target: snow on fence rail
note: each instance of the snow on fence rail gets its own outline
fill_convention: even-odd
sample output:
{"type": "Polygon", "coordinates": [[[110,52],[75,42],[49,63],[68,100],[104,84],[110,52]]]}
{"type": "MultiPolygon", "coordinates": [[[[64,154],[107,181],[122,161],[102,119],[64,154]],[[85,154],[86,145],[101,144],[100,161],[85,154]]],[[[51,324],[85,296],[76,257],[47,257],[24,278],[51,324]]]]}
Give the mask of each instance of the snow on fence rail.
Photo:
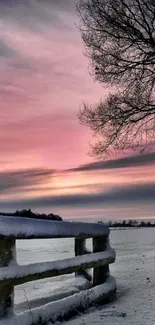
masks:
{"type": "Polygon", "coordinates": [[[0,217],[0,238],[6,237],[18,239],[49,238],[64,238],[79,237],[83,237],[90,238],[94,236],[105,236],[109,235],[109,228],[105,225],[101,224],[74,222],[68,222],[54,221],[34,219],[17,217],[0,217]]]}
{"type": "Polygon", "coordinates": [[[116,291],[116,283],[109,273],[109,264],[115,262],[115,251],[109,246],[109,229],[106,225],[102,224],[56,221],[30,219],[18,217],[0,217],[0,325],[7,324],[36,324],[41,320],[43,324],[49,320],[55,321],[68,314],[73,313],[73,309],[84,309],[93,303],[99,301],[104,301],[116,291]],[[72,296],[73,300],[68,297],[60,300],[56,307],[52,307],[57,303],[51,303],[41,307],[31,310],[31,315],[28,316],[28,311],[19,315],[15,315],[13,309],[14,302],[13,298],[14,294],[14,286],[23,283],[40,279],[72,273],[76,275],[83,275],[87,280],[92,281],[93,288],[72,296]],[[31,264],[22,266],[17,264],[16,259],[16,239],[45,238],[68,238],[75,237],[75,257],[59,261],[31,264]],[[93,243],[93,253],[86,250],[86,239],[92,237],[93,243]],[[93,280],[86,270],[93,267],[93,280]],[[32,317],[31,322],[29,317],[33,314],[36,318],[32,317]],[[87,295],[87,305],[82,302],[86,300],[87,295]],[[67,309],[61,308],[67,304],[67,309]],[[57,312],[52,314],[56,308],[57,312]],[[70,307],[68,305],[71,301],[70,307]]]}

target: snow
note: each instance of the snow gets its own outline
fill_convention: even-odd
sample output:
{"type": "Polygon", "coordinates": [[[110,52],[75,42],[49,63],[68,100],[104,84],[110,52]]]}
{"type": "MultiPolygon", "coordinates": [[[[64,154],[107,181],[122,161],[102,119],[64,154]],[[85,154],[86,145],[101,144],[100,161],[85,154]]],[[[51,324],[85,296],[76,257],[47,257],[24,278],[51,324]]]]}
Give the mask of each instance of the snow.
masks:
{"type": "Polygon", "coordinates": [[[68,275],[62,278],[61,276],[54,279],[49,278],[47,279],[35,281],[20,285],[15,288],[15,313],[19,313],[24,311],[28,309],[35,308],[47,303],[61,299],[79,292],[82,290],[88,289],[92,287],[91,283],[83,277],[77,277],[70,275],[68,275]]]}
{"type": "MultiPolygon", "coordinates": [[[[109,249],[104,252],[89,254],[68,259],[51,262],[36,263],[22,266],[17,264],[15,266],[14,264],[7,267],[0,268],[0,281],[11,279],[20,279],[26,276],[34,274],[39,274],[47,271],[51,271],[58,270],[60,271],[64,269],[71,268],[75,267],[80,265],[81,267],[86,263],[91,263],[109,259],[112,259],[111,262],[115,259],[115,253],[114,249],[109,249]]],[[[71,272],[69,270],[69,273],[73,273],[71,272]]],[[[64,272],[67,273],[67,271],[64,272]]]]}
{"type": "Polygon", "coordinates": [[[64,221],[57,221],[41,220],[19,217],[8,217],[0,217],[0,237],[5,236],[9,236],[20,239],[27,238],[46,238],[67,237],[67,238],[71,237],[86,236],[86,237],[99,236],[101,235],[106,236],[109,234],[109,229],[106,225],[102,224],[92,223],[70,222],[64,221]]]}
{"type": "Polygon", "coordinates": [[[95,307],[90,308],[87,312],[69,321],[63,323],[63,325],[103,325],[104,323],[107,325],[154,325],[155,321],[155,297],[154,299],[155,285],[155,229],[134,229],[130,230],[120,230],[112,231],[110,236],[111,244],[116,249],[116,262],[110,266],[111,272],[116,279],[117,283],[117,295],[115,300],[109,304],[97,308],[95,307]]]}
{"type": "Polygon", "coordinates": [[[22,325],[37,324],[39,321],[44,323],[50,321],[54,322],[59,319],[62,318],[70,312],[74,311],[80,307],[82,308],[86,308],[94,302],[98,298],[106,294],[110,291],[114,291],[116,287],[116,283],[114,278],[110,276],[104,284],[100,285],[84,291],[82,291],[71,296],[59,300],[59,304],[56,300],[56,302],[49,303],[41,307],[34,308],[11,318],[11,319],[8,318],[0,321],[0,325],[22,325]]]}
{"type": "MultiPolygon", "coordinates": [[[[154,325],[155,315],[155,300],[154,296],[155,288],[155,228],[148,229],[116,230],[110,232],[110,244],[116,251],[116,262],[110,265],[110,273],[116,278],[117,284],[117,298],[109,304],[99,307],[91,307],[89,311],[61,324],[66,325],[103,325],[104,323],[107,325],[154,325]]],[[[86,279],[76,278],[72,275],[63,276],[30,282],[15,287],[15,296],[16,312],[22,312],[23,310],[39,306],[43,303],[63,298],[67,294],[77,293],[80,289],[84,289],[86,279]]],[[[72,238],[67,239],[27,240],[17,240],[17,262],[23,265],[34,262],[45,262],[48,260],[53,261],[59,258],[71,258],[74,254],[73,248],[74,243],[72,238]]],[[[92,249],[91,244],[91,240],[87,240],[88,249],[92,249]]]]}

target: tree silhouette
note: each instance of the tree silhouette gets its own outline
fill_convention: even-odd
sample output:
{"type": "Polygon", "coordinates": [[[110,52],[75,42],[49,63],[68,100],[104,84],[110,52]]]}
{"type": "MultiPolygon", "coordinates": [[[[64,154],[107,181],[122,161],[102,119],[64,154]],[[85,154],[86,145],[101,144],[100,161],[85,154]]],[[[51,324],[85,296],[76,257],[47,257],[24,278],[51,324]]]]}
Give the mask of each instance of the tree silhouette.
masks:
{"type": "Polygon", "coordinates": [[[100,102],[94,106],[89,106],[85,103],[83,108],[79,113],[79,118],[81,123],[90,127],[94,134],[95,138],[95,143],[92,147],[92,153],[101,157],[114,150],[118,151],[130,148],[134,148],[142,151],[154,144],[155,136],[155,99],[154,95],[155,77],[155,0],[80,0],[77,6],[77,12],[80,17],[80,27],[82,36],[86,49],[86,53],[90,60],[94,77],[105,86],[112,86],[111,92],[105,101],[100,102]]]}
{"type": "Polygon", "coordinates": [[[40,219],[51,220],[62,221],[62,218],[58,215],[53,214],[53,213],[48,214],[42,213],[44,214],[35,213],[30,209],[27,210],[25,209],[21,210],[16,210],[16,212],[9,212],[11,213],[5,212],[0,212],[0,216],[7,216],[24,217],[29,218],[40,219]]]}

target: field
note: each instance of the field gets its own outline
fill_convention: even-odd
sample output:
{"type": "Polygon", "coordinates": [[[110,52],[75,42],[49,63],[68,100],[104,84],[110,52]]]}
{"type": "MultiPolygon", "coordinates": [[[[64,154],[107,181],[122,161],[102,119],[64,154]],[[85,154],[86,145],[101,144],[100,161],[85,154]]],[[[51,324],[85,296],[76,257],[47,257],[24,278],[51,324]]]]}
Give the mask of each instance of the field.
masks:
{"type": "MultiPolygon", "coordinates": [[[[155,318],[155,300],[154,296],[155,288],[155,229],[148,229],[119,230],[113,230],[110,235],[111,245],[116,250],[117,258],[115,264],[111,265],[111,274],[116,277],[118,287],[116,300],[105,306],[97,308],[92,308],[87,312],[65,323],[67,325],[82,325],[95,324],[100,325],[104,323],[110,325],[114,324],[119,325],[123,324],[127,325],[131,324],[140,325],[144,324],[153,325],[155,318]]],[[[68,293],[68,288],[70,293],[78,292],[84,285],[84,281],[74,280],[74,275],[33,282],[16,287],[15,299],[17,312],[34,307],[38,306],[51,300],[56,300],[60,297],[65,297],[68,293]]],[[[65,258],[74,256],[73,247],[73,240],[69,239],[59,239],[55,240],[39,240],[17,241],[17,259],[19,263],[24,264],[65,258]]],[[[89,240],[88,246],[92,246],[89,240]]]]}

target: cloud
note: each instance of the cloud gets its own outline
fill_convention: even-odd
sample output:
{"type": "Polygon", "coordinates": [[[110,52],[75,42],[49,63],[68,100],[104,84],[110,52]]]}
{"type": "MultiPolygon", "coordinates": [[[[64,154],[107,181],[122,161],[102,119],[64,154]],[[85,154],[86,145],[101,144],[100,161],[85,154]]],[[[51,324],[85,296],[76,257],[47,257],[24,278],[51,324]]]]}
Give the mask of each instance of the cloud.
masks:
{"type": "Polygon", "coordinates": [[[1,38],[0,41],[0,57],[3,58],[1,57],[7,58],[14,57],[16,54],[15,48],[14,50],[7,42],[7,41],[1,38]]]}
{"type": "Polygon", "coordinates": [[[82,206],[89,207],[102,205],[104,208],[104,205],[109,204],[113,205],[114,204],[120,204],[118,203],[124,204],[131,203],[133,204],[138,202],[141,203],[154,203],[155,183],[150,184],[143,184],[134,186],[122,187],[118,189],[114,189],[111,191],[104,193],[102,192],[98,193],[84,194],[70,195],[52,196],[48,196],[36,198],[7,201],[7,203],[0,201],[0,210],[8,208],[8,209],[13,208],[11,209],[24,208],[47,208],[58,207],[56,208],[65,207],[69,207],[82,206]]]}
{"type": "Polygon", "coordinates": [[[74,23],[77,19],[75,12],[75,8],[76,0],[72,1],[67,0],[61,1],[52,1],[27,0],[19,1],[0,1],[0,24],[1,30],[0,35],[1,39],[0,48],[0,55],[3,55],[3,59],[0,63],[1,72],[0,83],[5,84],[6,79],[12,80],[12,83],[18,87],[18,82],[20,82],[24,90],[26,88],[28,98],[32,91],[32,87],[27,86],[33,81],[33,100],[39,101],[40,95],[46,95],[49,90],[51,91],[51,97],[54,92],[57,93],[63,89],[71,92],[74,91],[82,92],[81,83],[79,79],[79,71],[83,72],[83,67],[78,57],[83,57],[82,50],[82,42],[78,31],[74,23]]]}
{"type": "Polygon", "coordinates": [[[55,172],[54,170],[36,169],[24,169],[26,170],[16,171],[4,172],[0,172],[0,192],[2,192],[5,190],[14,189],[16,188],[34,185],[42,183],[47,179],[52,176],[55,172]]]}
{"type": "Polygon", "coordinates": [[[72,171],[76,172],[83,171],[89,171],[102,170],[111,169],[124,168],[141,166],[145,166],[155,164],[155,153],[153,152],[154,153],[150,153],[133,156],[117,159],[112,160],[102,161],[85,164],[75,168],[69,169],[66,171],[72,171]]]}
{"type": "Polygon", "coordinates": [[[34,32],[43,32],[42,28],[42,24],[48,26],[49,24],[59,29],[64,28],[68,29],[68,24],[65,23],[61,14],[66,12],[67,14],[75,12],[75,7],[76,1],[63,0],[59,1],[47,0],[17,0],[13,1],[0,1],[0,18],[7,20],[7,23],[11,23],[15,26],[20,26],[34,32]]]}
{"type": "Polygon", "coordinates": [[[16,69],[37,69],[39,72],[39,67],[48,60],[44,60],[44,55],[41,55],[51,45],[56,46],[57,42],[64,40],[64,32],[66,31],[65,38],[69,36],[72,32],[76,30],[73,21],[75,16],[75,5],[76,1],[50,1],[46,0],[42,1],[36,0],[17,0],[13,1],[0,1],[0,25],[1,29],[0,34],[0,57],[9,58],[8,65],[9,66],[16,69]],[[40,43],[38,54],[40,53],[40,59],[38,62],[34,58],[33,51],[37,51],[37,48],[33,47],[33,43],[40,43]],[[22,50],[22,47],[25,48],[25,54],[22,50]],[[54,38],[54,45],[52,41],[54,38]]]}
{"type": "Polygon", "coordinates": [[[8,160],[9,169],[21,167],[25,168],[28,165],[25,159],[29,160],[28,166],[46,166],[51,167],[51,160],[53,168],[68,168],[79,164],[84,161],[87,161],[86,155],[89,149],[88,142],[90,138],[90,131],[79,124],[77,113],[79,107],[82,101],[86,101],[91,102],[99,99],[104,90],[98,85],[97,85],[89,75],[87,64],[87,60],[83,55],[83,46],[80,34],[74,22],[78,19],[75,13],[75,8],[76,0],[17,0],[0,0],[0,38],[2,42],[3,55],[0,59],[0,92],[1,108],[0,131],[0,141],[1,155],[0,160],[8,160]],[[62,115],[62,119],[59,121],[55,119],[55,111],[62,115]],[[40,127],[39,117],[43,121],[40,127]],[[16,156],[16,162],[11,158],[16,156]],[[63,117],[66,113],[68,120],[63,117]]]}

